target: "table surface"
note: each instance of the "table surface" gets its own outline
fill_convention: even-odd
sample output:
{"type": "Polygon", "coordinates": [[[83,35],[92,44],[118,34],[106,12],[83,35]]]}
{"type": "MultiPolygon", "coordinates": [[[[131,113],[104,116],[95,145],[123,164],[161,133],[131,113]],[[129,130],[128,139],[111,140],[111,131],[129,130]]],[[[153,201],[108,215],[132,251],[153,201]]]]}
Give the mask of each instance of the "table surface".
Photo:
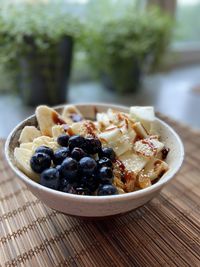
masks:
{"type": "Polygon", "coordinates": [[[141,266],[185,266],[200,267],[200,181],[199,177],[200,167],[199,163],[200,159],[200,132],[196,132],[185,126],[166,117],[161,117],[178,132],[182,139],[185,147],[186,155],[184,163],[180,171],[172,182],[164,188],[160,194],[146,205],[124,216],[102,221],[86,221],[66,216],[50,209],[33,196],[31,192],[17,179],[6,163],[3,152],[4,141],[0,141],[0,265],[5,266],[30,266],[34,267],[41,266],[87,266],[114,266],[118,267],[141,266]]]}

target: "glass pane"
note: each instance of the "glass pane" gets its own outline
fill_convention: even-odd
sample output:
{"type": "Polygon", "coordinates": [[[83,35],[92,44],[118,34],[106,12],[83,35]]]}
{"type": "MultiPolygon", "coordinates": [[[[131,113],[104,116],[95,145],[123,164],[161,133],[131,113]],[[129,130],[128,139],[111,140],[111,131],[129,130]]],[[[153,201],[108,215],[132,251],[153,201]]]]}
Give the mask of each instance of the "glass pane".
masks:
{"type": "Polygon", "coordinates": [[[200,40],[200,15],[199,17],[200,11],[200,0],[177,0],[177,8],[176,12],[177,24],[178,29],[177,32],[176,41],[193,42],[191,43],[199,42],[200,40]]]}

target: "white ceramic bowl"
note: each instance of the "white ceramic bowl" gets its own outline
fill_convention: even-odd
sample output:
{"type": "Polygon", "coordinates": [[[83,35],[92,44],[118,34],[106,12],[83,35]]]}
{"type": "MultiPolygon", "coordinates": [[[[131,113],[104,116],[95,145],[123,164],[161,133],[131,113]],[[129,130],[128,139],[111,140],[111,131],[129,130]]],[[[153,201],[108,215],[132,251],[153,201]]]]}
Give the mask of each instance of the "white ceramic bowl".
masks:
{"type": "MultiPolygon", "coordinates": [[[[159,194],[162,188],[170,182],[179,169],[183,161],[184,153],[183,145],[177,133],[168,125],[160,119],[156,118],[155,125],[156,128],[166,146],[170,148],[170,152],[166,160],[169,165],[169,171],[163,175],[159,181],[150,187],[135,192],[118,195],[108,196],[83,196],[65,193],[47,188],[35,182],[28,177],[17,168],[13,154],[15,146],[18,146],[18,140],[21,131],[25,125],[37,125],[36,117],[33,115],[16,126],[7,139],[5,149],[6,157],[10,166],[16,174],[27,186],[33,194],[51,208],[70,215],[82,217],[104,217],[122,214],[137,208],[143,205],[159,194]]],[[[96,111],[101,112],[105,111],[111,107],[117,110],[125,112],[130,111],[127,107],[105,104],[77,104],[78,109],[82,112],[85,117],[90,118],[95,118],[96,111]]],[[[55,110],[60,111],[63,106],[58,106],[55,110]]]]}

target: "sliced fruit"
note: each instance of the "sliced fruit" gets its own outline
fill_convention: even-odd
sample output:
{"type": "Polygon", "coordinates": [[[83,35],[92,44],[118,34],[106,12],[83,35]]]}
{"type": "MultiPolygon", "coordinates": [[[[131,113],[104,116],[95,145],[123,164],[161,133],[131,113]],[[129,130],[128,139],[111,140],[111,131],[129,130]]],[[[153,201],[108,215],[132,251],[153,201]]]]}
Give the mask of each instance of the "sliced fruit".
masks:
{"type": "Polygon", "coordinates": [[[55,110],[44,105],[40,105],[42,106],[37,107],[36,111],[36,115],[40,130],[42,134],[43,135],[52,137],[52,127],[55,125],[59,125],[66,124],[66,122],[55,110]]]}
{"type": "Polygon", "coordinates": [[[107,112],[108,117],[110,122],[110,124],[118,125],[119,123],[119,117],[118,116],[119,112],[116,111],[110,108],[109,108],[107,112]]]}
{"type": "Polygon", "coordinates": [[[132,148],[132,144],[128,136],[123,134],[121,130],[118,127],[114,126],[116,127],[106,129],[105,131],[99,134],[98,133],[98,137],[103,144],[104,146],[108,146],[112,148],[118,157],[119,156],[121,155],[132,148]]]}
{"type": "Polygon", "coordinates": [[[133,129],[135,130],[136,134],[136,136],[140,139],[146,138],[148,137],[148,133],[141,123],[142,122],[136,122],[135,124],[134,122],[133,129]]]}
{"type": "Polygon", "coordinates": [[[124,177],[126,181],[125,184],[125,190],[126,192],[130,192],[134,191],[136,182],[136,174],[132,171],[127,171],[125,177],[124,177]]]}
{"type": "Polygon", "coordinates": [[[77,122],[72,124],[67,131],[69,134],[86,136],[90,135],[95,137],[98,132],[98,130],[93,122],[88,120],[84,120],[84,121],[77,122]]]}
{"type": "Polygon", "coordinates": [[[152,181],[156,179],[161,177],[169,168],[168,164],[160,159],[155,158],[153,159],[147,163],[147,164],[140,174],[139,176],[143,176],[147,177],[152,181]]]}
{"type": "Polygon", "coordinates": [[[57,137],[63,134],[65,134],[65,131],[63,125],[56,125],[52,127],[52,135],[55,140],[57,139],[57,137]]]}
{"type": "Polygon", "coordinates": [[[117,127],[115,126],[111,128],[109,128],[107,129],[98,135],[99,138],[106,141],[108,143],[114,143],[118,142],[119,138],[121,138],[122,134],[121,130],[117,127]]]}
{"type": "Polygon", "coordinates": [[[145,176],[141,176],[143,175],[139,176],[137,182],[137,186],[142,189],[146,188],[150,186],[151,186],[151,181],[149,177],[145,176]]]}
{"type": "Polygon", "coordinates": [[[147,131],[150,131],[152,122],[155,120],[155,116],[154,109],[152,106],[141,107],[137,106],[132,106],[134,107],[130,107],[130,116],[137,121],[139,121],[143,124],[147,131]]]}
{"type": "Polygon", "coordinates": [[[51,148],[55,151],[59,146],[57,142],[52,138],[47,136],[42,136],[40,137],[39,137],[33,140],[32,152],[33,151],[34,153],[36,149],[41,146],[46,146],[51,148]]]}
{"type": "Polygon", "coordinates": [[[163,149],[164,145],[164,144],[159,141],[158,140],[156,136],[155,137],[155,138],[150,137],[145,139],[140,140],[136,142],[135,143],[133,148],[136,153],[137,154],[143,157],[145,157],[151,159],[153,157],[154,157],[163,149]]]}
{"type": "Polygon", "coordinates": [[[99,128],[102,129],[103,129],[109,126],[110,125],[110,121],[108,115],[105,113],[97,113],[96,115],[96,119],[99,125],[99,128]]]}
{"type": "Polygon", "coordinates": [[[133,172],[136,174],[137,174],[144,168],[148,161],[149,160],[145,158],[137,155],[138,154],[133,153],[133,151],[128,151],[119,157],[119,159],[123,164],[125,166],[126,170],[133,172]]]}
{"type": "Polygon", "coordinates": [[[41,133],[36,127],[32,126],[25,126],[21,132],[19,139],[19,143],[25,143],[32,142],[34,138],[41,136],[41,133]]]}
{"type": "Polygon", "coordinates": [[[128,136],[131,142],[134,142],[137,135],[137,134],[134,127],[135,123],[134,123],[130,120],[129,119],[125,119],[120,126],[122,133],[128,136]]]}
{"type": "Polygon", "coordinates": [[[22,148],[27,149],[32,151],[33,143],[34,142],[27,142],[29,143],[24,143],[20,144],[20,148],[22,148]]]}
{"type": "Polygon", "coordinates": [[[35,173],[32,170],[30,164],[30,160],[33,154],[31,150],[23,148],[17,147],[16,147],[14,151],[14,155],[16,162],[17,165],[19,169],[23,172],[30,178],[36,181],[37,183],[39,180],[39,176],[35,173]]]}

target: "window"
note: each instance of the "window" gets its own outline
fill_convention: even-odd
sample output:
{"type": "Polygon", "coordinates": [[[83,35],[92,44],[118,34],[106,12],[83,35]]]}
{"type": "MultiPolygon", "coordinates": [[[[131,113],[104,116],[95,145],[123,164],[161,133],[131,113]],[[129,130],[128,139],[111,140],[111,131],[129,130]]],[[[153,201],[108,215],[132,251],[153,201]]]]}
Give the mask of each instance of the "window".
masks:
{"type": "Polygon", "coordinates": [[[200,11],[200,0],[178,0],[177,2],[176,15],[177,22],[179,30],[178,32],[179,34],[179,42],[184,42],[192,44],[197,43],[195,44],[200,44],[200,15],[199,17],[200,11]]]}
{"type": "Polygon", "coordinates": [[[153,4],[158,5],[164,10],[172,15],[176,20],[176,25],[175,36],[172,41],[171,48],[172,60],[174,57],[174,61],[170,62],[169,67],[173,66],[189,64],[196,63],[200,63],[200,15],[199,17],[200,9],[200,0],[147,0],[149,4],[153,4]]]}

